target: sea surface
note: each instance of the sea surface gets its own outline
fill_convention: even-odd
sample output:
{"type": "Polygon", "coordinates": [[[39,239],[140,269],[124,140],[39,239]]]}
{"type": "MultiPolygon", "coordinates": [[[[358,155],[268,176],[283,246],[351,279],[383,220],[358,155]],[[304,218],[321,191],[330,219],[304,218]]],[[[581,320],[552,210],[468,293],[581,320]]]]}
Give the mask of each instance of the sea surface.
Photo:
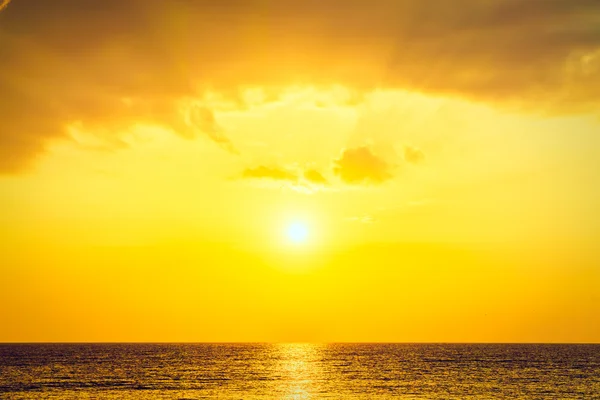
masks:
{"type": "Polygon", "coordinates": [[[0,344],[0,399],[287,399],[588,399],[600,399],[600,345],[421,344],[0,344]]]}

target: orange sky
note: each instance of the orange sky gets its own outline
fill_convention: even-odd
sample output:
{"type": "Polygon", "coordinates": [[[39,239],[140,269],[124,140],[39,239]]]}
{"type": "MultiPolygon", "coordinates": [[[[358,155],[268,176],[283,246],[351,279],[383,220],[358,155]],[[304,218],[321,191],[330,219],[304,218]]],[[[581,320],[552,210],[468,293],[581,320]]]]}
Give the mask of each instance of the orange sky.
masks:
{"type": "Polygon", "coordinates": [[[600,164],[600,4],[596,1],[461,0],[460,5],[418,0],[338,1],[103,1],[84,5],[79,0],[0,1],[0,162],[0,341],[323,341],[600,342],[600,191],[598,187],[600,164]],[[298,225],[306,238],[292,234],[298,225]]]}

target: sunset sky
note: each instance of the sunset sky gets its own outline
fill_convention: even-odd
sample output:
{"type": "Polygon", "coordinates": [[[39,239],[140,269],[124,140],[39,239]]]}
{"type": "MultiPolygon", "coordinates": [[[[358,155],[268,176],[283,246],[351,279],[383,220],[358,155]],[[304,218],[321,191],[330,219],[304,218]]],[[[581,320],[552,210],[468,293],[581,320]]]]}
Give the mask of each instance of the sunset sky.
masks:
{"type": "Polygon", "coordinates": [[[0,0],[0,341],[203,341],[570,342],[600,342],[600,2],[596,0],[272,0],[13,0],[0,0]]]}

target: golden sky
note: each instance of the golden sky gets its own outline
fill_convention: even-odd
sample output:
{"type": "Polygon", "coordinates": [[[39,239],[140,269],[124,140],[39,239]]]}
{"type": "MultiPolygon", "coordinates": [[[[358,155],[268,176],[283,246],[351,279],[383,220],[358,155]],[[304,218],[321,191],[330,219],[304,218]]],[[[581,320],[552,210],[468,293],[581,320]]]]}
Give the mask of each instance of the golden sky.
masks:
{"type": "Polygon", "coordinates": [[[404,0],[346,1],[188,0],[158,1],[0,0],[0,341],[291,341],[600,342],[600,3],[596,0],[404,0]]]}

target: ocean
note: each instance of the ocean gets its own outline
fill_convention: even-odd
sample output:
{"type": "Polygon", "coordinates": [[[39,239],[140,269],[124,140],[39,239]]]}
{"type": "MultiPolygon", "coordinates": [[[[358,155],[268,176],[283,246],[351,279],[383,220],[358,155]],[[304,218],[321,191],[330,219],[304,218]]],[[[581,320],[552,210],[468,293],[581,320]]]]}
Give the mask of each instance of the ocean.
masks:
{"type": "Polygon", "coordinates": [[[600,399],[600,345],[504,344],[0,344],[0,398],[7,399],[375,399],[600,399]]]}

